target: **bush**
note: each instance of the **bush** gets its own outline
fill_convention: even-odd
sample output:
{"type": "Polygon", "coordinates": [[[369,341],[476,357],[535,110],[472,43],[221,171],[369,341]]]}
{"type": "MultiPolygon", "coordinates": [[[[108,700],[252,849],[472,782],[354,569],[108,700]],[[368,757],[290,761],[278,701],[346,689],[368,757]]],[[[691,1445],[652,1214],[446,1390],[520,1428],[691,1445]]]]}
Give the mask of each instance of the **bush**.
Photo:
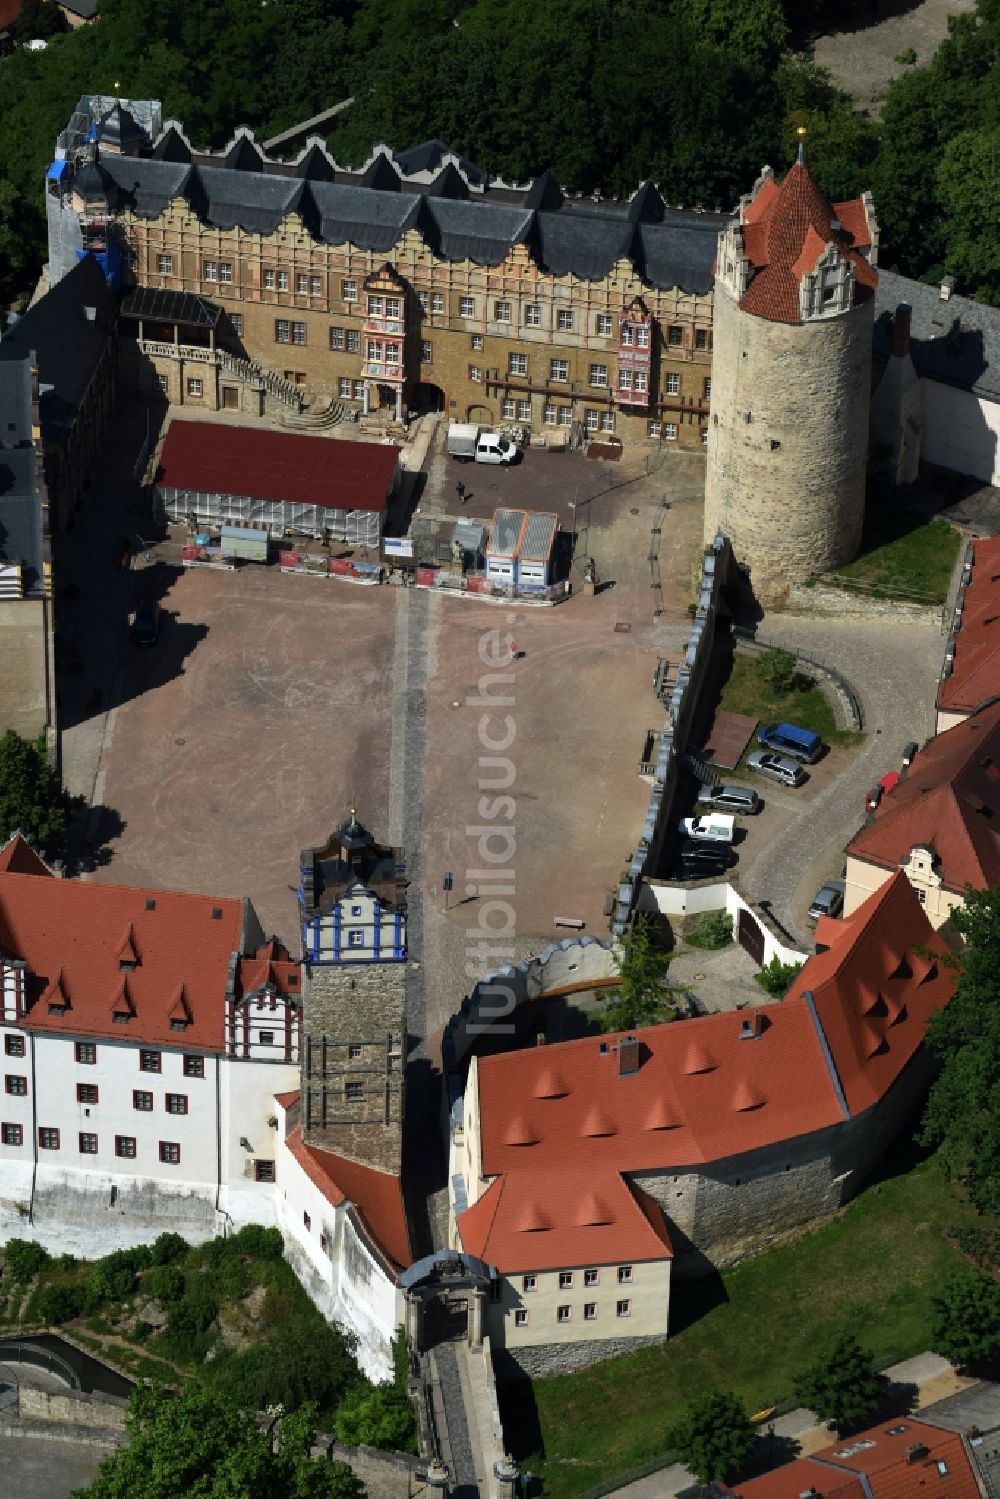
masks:
{"type": "Polygon", "coordinates": [[[44,1287],[39,1291],[33,1302],[34,1309],[39,1319],[50,1325],[64,1323],[78,1316],[83,1309],[84,1293],[79,1286],[54,1284],[44,1287]]]}
{"type": "Polygon", "coordinates": [[[4,1259],[7,1271],[17,1284],[26,1284],[50,1259],[49,1253],[39,1243],[15,1238],[7,1241],[4,1250],[4,1259]]]}
{"type": "Polygon", "coordinates": [[[136,1323],[130,1335],[131,1340],[139,1344],[145,1344],[155,1331],[153,1325],[143,1320],[136,1321],[136,1323]]]}
{"type": "Polygon", "coordinates": [[[144,1284],[151,1296],[165,1305],[169,1305],[181,1301],[184,1296],[186,1285],[185,1278],[181,1270],[172,1264],[159,1264],[151,1271],[144,1284]]]}
{"type": "Polygon", "coordinates": [[[412,1410],[406,1397],[401,1395],[391,1386],[379,1386],[358,1394],[343,1405],[337,1413],[335,1428],[337,1440],[348,1446],[366,1445],[388,1451],[416,1452],[416,1427],[412,1410]]]}
{"type": "Polygon", "coordinates": [[[158,1236],[151,1247],[150,1252],[151,1261],[153,1265],[165,1265],[171,1263],[184,1256],[187,1252],[189,1247],[186,1241],[176,1232],[166,1231],[158,1236]]]}
{"type": "Polygon", "coordinates": [[[210,1287],[199,1281],[189,1281],[185,1295],[167,1309],[167,1332],[171,1339],[179,1343],[206,1331],[218,1315],[219,1304],[210,1287]]]}
{"type": "Polygon", "coordinates": [[[795,978],[801,970],[802,965],[784,963],[775,955],[755,976],[755,980],[770,997],[780,999],[786,994],[795,978]]]}
{"type": "Polygon", "coordinates": [[[228,1242],[242,1254],[266,1260],[279,1260],[283,1257],[284,1247],[281,1233],[278,1229],[254,1224],[247,1224],[228,1242]]]}
{"type": "Polygon", "coordinates": [[[269,1338],[246,1349],[221,1354],[205,1372],[219,1392],[247,1410],[280,1403],[289,1411],[311,1400],[328,1411],[338,1407],[359,1378],[353,1355],[354,1341],[312,1311],[293,1317],[269,1338]]]}
{"type": "Polygon", "coordinates": [[[1000,1353],[1000,1287],[991,1275],[969,1268],[961,1268],[945,1280],[938,1293],[932,1299],[933,1314],[931,1344],[934,1350],[954,1362],[967,1365],[995,1359],[1000,1353]]]}
{"type": "Polygon", "coordinates": [[[724,912],[706,912],[696,918],[687,940],[691,945],[705,949],[718,949],[729,945],[733,939],[733,918],[724,912]]]}

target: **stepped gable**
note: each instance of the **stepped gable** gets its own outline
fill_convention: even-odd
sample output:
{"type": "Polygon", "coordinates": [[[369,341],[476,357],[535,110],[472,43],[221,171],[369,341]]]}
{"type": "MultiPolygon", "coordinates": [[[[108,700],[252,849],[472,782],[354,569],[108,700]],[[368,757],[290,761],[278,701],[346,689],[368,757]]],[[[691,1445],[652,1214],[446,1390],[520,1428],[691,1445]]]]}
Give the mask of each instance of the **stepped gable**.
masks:
{"type": "MultiPolygon", "coordinates": [[[[363,1238],[391,1275],[410,1264],[413,1258],[400,1180],[393,1174],[380,1171],[306,1144],[302,1137],[301,1127],[296,1127],[286,1140],[287,1148],[313,1184],[334,1207],[349,1202],[363,1238]]],[[[276,1095],[284,1107],[294,1102],[297,1094],[276,1095]]]]}
{"type": "Polygon", "coordinates": [[[645,1193],[627,1183],[617,1170],[608,1167],[588,1177],[584,1190],[576,1173],[553,1169],[522,1176],[512,1172],[495,1179],[472,1207],[458,1217],[463,1250],[495,1266],[502,1273],[607,1264],[620,1260],[639,1263],[672,1258],[673,1252],[663,1212],[645,1193]]]}
{"type": "Polygon", "coordinates": [[[954,657],[951,673],[941,679],[936,704],[939,711],[971,713],[991,698],[1000,695],[1000,536],[976,541],[974,545],[972,574],[964,593],[961,629],[954,637],[954,657]]]}
{"type": "Polygon", "coordinates": [[[802,999],[809,991],[851,1114],[862,1112],[884,1095],[922,1043],[930,1017],[950,999],[955,983],[955,972],[942,960],[950,952],[944,940],[933,930],[905,874],[900,870],[845,921],[823,919],[817,926],[816,941],[829,947],[809,960],[796,979],[781,1008],[802,999]],[[934,977],[918,978],[919,954],[930,954],[932,962],[919,971],[934,977]],[[901,960],[904,955],[913,973],[903,977],[901,960]]]}
{"type": "Polygon", "coordinates": [[[930,848],[935,856],[935,870],[946,888],[960,894],[969,886],[978,889],[1000,888],[1000,701],[994,702],[932,739],[918,754],[907,774],[880,803],[871,822],[862,827],[846,848],[848,856],[895,871],[917,846],[930,848]]]}
{"type": "Polygon", "coordinates": [[[226,998],[240,998],[242,980],[261,975],[264,963],[282,991],[298,995],[298,969],[278,943],[265,944],[254,959],[237,961],[245,928],[257,919],[243,900],[55,878],[17,836],[0,853],[0,953],[25,963],[28,1010],[19,1022],[26,1030],[224,1052],[226,998]],[[134,1017],[131,1025],[114,1022],[115,1014],[134,1017]],[[171,1025],[180,1018],[189,1021],[181,1032],[171,1025]]]}
{"type": "Polygon", "coordinates": [[[753,197],[741,210],[741,228],[744,251],[755,270],[739,305],[746,311],[769,320],[795,324],[801,323],[799,288],[802,275],[815,269],[818,260],[831,243],[848,260],[855,279],[855,304],[871,297],[878,283],[878,274],[859,251],[872,243],[862,199],[830,206],[818,188],[803,159],[798,160],[778,184],[768,169],[753,197]]]}

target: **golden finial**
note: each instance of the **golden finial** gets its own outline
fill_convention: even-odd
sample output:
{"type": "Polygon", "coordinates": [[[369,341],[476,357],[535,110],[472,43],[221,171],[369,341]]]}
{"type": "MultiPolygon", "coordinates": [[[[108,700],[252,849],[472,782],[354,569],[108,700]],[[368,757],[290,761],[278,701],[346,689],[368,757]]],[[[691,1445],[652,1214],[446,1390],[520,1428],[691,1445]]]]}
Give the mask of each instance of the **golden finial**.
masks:
{"type": "Polygon", "coordinates": [[[804,143],[804,139],[807,133],[807,127],[803,125],[797,126],[797,135],[799,139],[798,151],[798,155],[797,159],[799,164],[805,164],[804,143]]]}
{"type": "Polygon", "coordinates": [[[116,101],[120,103],[120,82],[116,79],[114,86],[116,101]]]}

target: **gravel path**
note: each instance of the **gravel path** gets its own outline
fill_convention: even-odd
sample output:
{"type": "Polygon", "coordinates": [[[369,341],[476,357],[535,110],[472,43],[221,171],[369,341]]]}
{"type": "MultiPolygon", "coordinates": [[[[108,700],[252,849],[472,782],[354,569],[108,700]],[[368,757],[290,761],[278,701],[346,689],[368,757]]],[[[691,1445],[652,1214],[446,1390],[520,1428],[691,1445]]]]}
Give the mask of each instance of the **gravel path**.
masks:
{"type": "Polygon", "coordinates": [[[947,34],[948,18],[974,10],[975,0],[921,0],[915,4],[910,0],[881,0],[868,24],[863,14],[857,18],[853,27],[817,39],[814,48],[815,61],[830,70],[835,83],[849,94],[860,108],[873,115],[879,114],[882,96],[888,82],[912,70],[911,66],[895,62],[895,58],[911,49],[917,53],[916,65],[925,65],[947,34]]]}
{"type": "Polygon", "coordinates": [[[925,741],[934,731],[934,701],[945,642],[937,623],[892,625],[888,620],[813,618],[774,614],[763,621],[758,634],[770,643],[818,657],[837,667],[853,685],[862,700],[866,738],[847,769],[818,797],[802,810],[742,872],[744,888],[752,898],[769,901],[780,922],[800,940],[810,935],[804,911],[822,880],[841,873],[844,847],[862,822],[865,793],[884,773],[898,765],[907,740],[925,741]]]}

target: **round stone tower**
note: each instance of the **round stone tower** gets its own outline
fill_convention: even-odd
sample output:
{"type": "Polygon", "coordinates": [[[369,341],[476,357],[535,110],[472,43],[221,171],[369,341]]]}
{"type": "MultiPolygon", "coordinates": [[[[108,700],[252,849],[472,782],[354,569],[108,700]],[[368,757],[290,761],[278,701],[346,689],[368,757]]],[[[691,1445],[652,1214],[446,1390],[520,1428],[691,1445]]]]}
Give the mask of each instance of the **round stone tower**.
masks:
{"type": "Polygon", "coordinates": [[[749,566],[756,595],[776,599],[789,586],[850,560],[859,546],[863,524],[878,231],[871,195],[831,206],[815,186],[800,146],[799,157],[780,184],[766,167],[749,195],[741,200],[738,217],[720,235],[714,296],[712,381],[706,481],[705,540],[709,543],[719,529],[729,536],[738,559],[749,566]]]}

